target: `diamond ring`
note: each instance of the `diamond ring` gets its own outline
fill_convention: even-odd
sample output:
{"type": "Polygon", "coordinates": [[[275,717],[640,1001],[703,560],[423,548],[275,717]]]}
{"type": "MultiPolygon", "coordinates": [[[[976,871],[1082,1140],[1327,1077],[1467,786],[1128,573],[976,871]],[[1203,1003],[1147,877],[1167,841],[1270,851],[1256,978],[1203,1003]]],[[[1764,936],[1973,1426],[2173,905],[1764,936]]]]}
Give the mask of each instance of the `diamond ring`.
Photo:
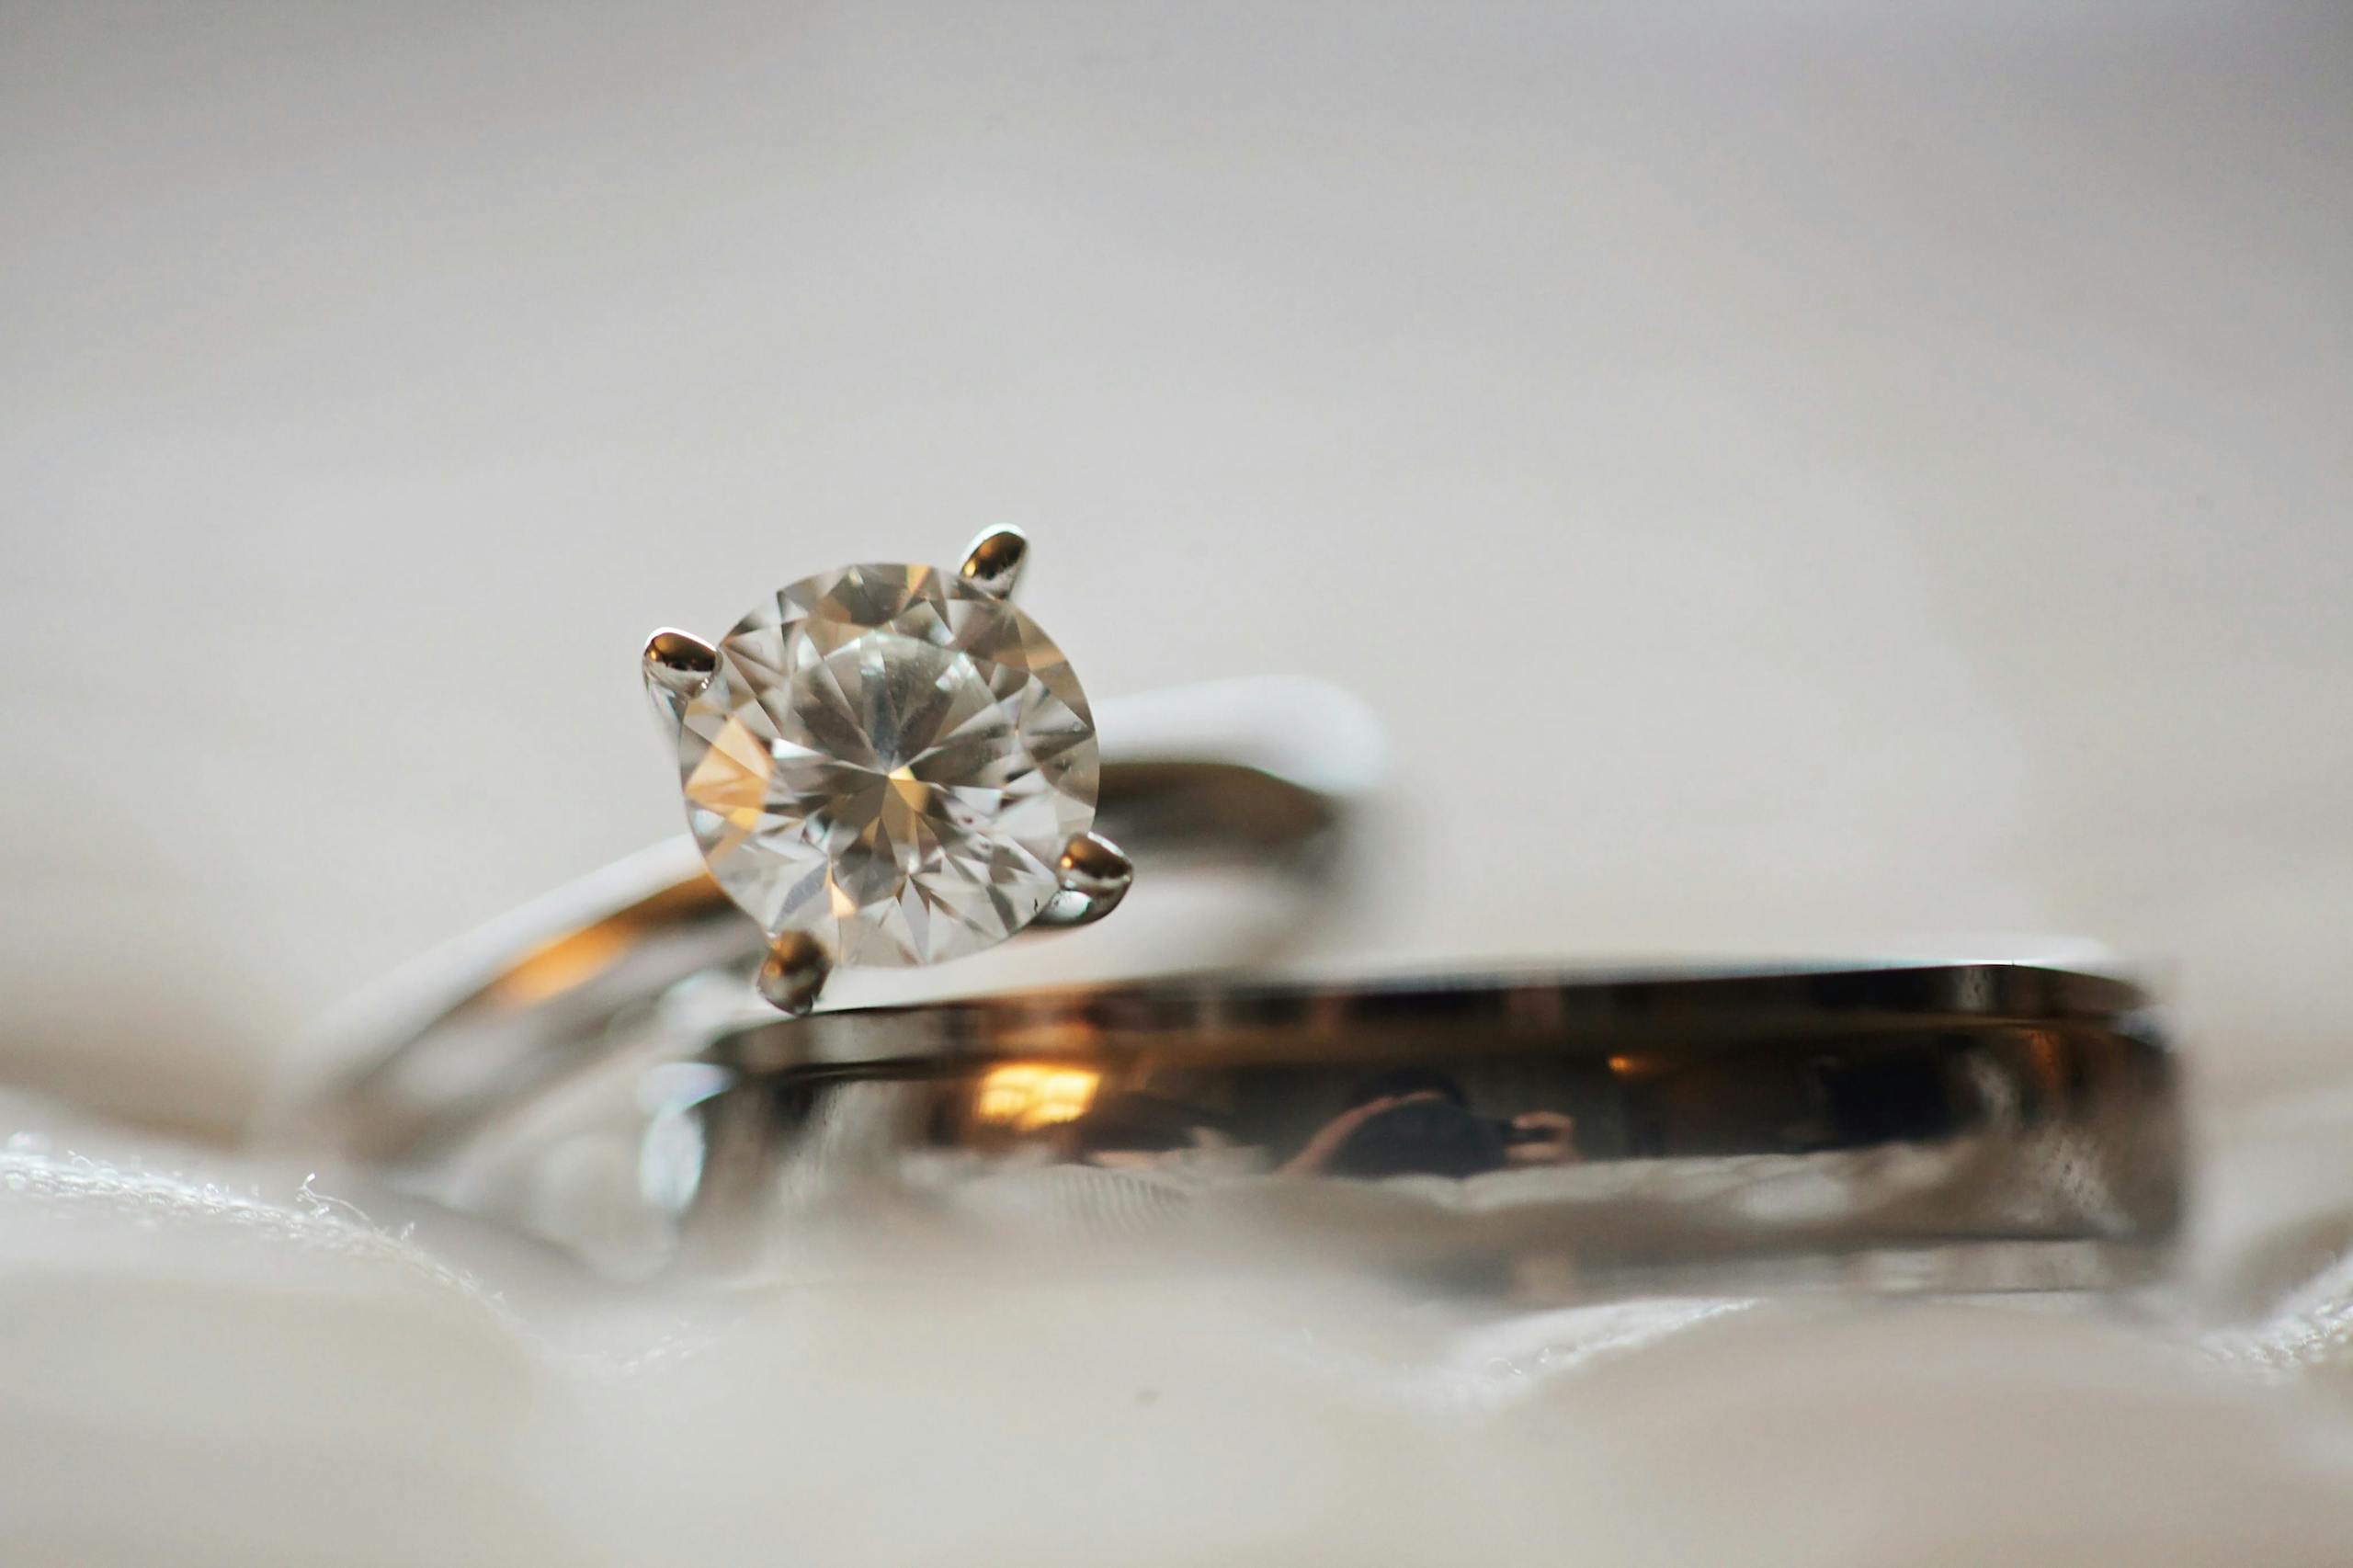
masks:
{"type": "Polygon", "coordinates": [[[851,565],[793,581],[743,618],[715,646],[682,631],[657,631],[643,648],[643,680],[676,744],[688,823],[715,882],[767,934],[770,946],[757,976],[761,994],[786,1013],[807,1013],[835,968],[921,966],[979,952],[1029,926],[1081,926],[1107,915],[1127,893],[1134,869],[1120,848],[1094,830],[1099,771],[1095,725],[1085,692],[1056,643],[1011,598],[1029,551],[1021,531],[1005,527],[980,535],[955,571],[900,562],[851,565]]]}
{"type": "Polygon", "coordinates": [[[422,958],[347,1002],[299,1045],[289,1102],[275,1118],[288,1134],[370,1159],[417,1165],[602,1062],[688,1057],[751,1006],[756,1016],[802,1015],[857,971],[867,1001],[907,993],[906,980],[1024,933],[1090,925],[1120,905],[1135,874],[1130,850],[1169,881],[1176,920],[1148,920],[1149,957],[1114,973],[1267,956],[1274,943],[1304,936],[1336,869],[1342,828],[1383,769],[1381,728],[1359,700],[1317,680],[1258,676],[1110,699],[1097,713],[1054,642],[1010,597],[1028,548],[1017,529],[984,532],[954,569],[899,563],[848,566],[788,584],[714,643],[665,629],[643,645],[642,676],[676,756],[688,833],[649,847],[422,958]]]}

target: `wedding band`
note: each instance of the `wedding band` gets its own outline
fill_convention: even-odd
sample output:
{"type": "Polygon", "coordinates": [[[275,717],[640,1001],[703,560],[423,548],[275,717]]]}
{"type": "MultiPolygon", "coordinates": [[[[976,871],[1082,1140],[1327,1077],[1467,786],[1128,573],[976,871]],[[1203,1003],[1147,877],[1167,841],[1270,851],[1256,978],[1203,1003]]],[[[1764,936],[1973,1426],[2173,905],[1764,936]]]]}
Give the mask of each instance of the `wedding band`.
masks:
{"type": "Polygon", "coordinates": [[[1549,1295],[1844,1285],[1882,1290],[2081,1290],[2139,1283],[2160,1272],[2181,1218],[2183,1150],[2175,1059],[2140,987],[2118,976],[2008,963],[1703,972],[1495,974],[1392,981],[1276,981],[1208,974],[742,1021],[695,1057],[552,1099],[434,1178],[445,1200],[523,1225],[620,1273],[783,1259],[802,1278],[881,1237],[922,1233],[1019,1268],[1071,1255],[1127,1264],[1169,1256],[1274,1256],[1549,1295]]]}

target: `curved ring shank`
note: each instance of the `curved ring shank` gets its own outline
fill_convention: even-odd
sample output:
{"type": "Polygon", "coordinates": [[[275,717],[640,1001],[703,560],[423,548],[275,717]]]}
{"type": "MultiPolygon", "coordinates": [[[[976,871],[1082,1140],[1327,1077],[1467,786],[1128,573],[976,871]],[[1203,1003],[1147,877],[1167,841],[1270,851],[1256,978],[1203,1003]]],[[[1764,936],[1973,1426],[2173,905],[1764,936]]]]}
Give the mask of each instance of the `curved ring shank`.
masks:
{"type": "MultiPolygon", "coordinates": [[[[676,1056],[697,1051],[750,994],[749,973],[764,950],[763,932],[710,881],[692,843],[682,835],[610,866],[432,954],[347,1005],[298,1053],[308,1079],[278,1120],[290,1135],[369,1161],[407,1165],[429,1161],[502,1113],[615,1056],[676,1056]],[[723,974],[723,997],[690,983],[723,974]]],[[[1101,704],[1097,717],[1103,749],[1097,824],[1148,867],[1218,861],[1290,874],[1320,871],[1332,830],[1380,769],[1379,729],[1358,701],[1339,689],[1300,678],[1211,683],[1101,704]]]]}
{"type": "Polygon", "coordinates": [[[1382,984],[1273,983],[1208,977],[826,1014],[737,1031],[653,1097],[646,1187],[675,1195],[687,1244],[719,1260],[786,1238],[805,1256],[833,1227],[870,1230],[893,1213],[953,1218],[950,1233],[1015,1242],[1242,1245],[1550,1293],[1827,1282],[1886,1289],[2080,1289],[2146,1278],[2161,1261],[2181,1217],[2181,1133],[2174,1059],[2135,986],[2110,977],[2004,963],[1752,973],[1496,976],[1382,984]]]}

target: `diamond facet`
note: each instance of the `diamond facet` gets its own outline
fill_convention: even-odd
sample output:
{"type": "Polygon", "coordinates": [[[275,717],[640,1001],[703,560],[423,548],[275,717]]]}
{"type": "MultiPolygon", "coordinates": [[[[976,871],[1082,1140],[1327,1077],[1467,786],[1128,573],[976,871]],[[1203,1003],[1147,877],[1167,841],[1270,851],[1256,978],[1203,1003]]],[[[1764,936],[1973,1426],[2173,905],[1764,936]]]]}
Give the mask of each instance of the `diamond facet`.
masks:
{"type": "Polygon", "coordinates": [[[719,644],[717,670],[685,709],[678,754],[689,826],[717,882],[772,936],[803,930],[826,944],[838,965],[900,966],[928,963],[983,949],[1027,926],[1058,890],[1057,856],[1066,841],[1093,824],[1098,756],[1087,700],[1055,644],[1015,606],[937,567],[888,563],[851,566],[794,582],[739,622],[719,644]]]}

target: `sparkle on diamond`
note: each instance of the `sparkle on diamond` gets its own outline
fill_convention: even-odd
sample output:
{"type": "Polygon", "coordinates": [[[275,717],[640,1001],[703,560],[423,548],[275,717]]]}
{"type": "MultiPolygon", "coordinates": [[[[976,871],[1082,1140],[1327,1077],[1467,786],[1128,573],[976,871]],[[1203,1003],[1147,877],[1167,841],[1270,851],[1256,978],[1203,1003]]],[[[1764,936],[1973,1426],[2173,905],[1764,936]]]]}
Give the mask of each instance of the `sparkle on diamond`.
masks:
{"type": "Polygon", "coordinates": [[[841,964],[898,966],[933,962],[988,948],[1029,924],[1056,890],[1055,860],[1064,840],[1092,824],[1097,784],[1097,754],[1087,701],[1058,649],[1022,611],[936,567],[870,563],[802,579],[746,617],[721,642],[716,673],[686,710],[679,756],[689,825],[718,883],[772,934],[802,929],[822,938],[841,964]]]}

